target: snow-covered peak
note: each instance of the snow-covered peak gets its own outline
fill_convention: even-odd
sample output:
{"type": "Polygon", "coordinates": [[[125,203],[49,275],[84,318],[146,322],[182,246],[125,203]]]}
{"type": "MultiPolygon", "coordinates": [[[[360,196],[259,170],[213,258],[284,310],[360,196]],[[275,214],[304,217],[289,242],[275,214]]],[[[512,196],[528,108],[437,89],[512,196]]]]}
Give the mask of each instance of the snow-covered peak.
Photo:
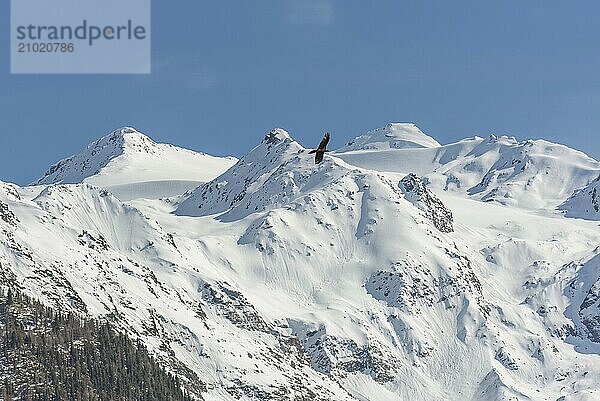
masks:
{"type": "Polygon", "coordinates": [[[375,149],[381,150],[386,149],[419,148],[433,148],[441,146],[436,140],[422,132],[414,123],[389,123],[386,126],[370,131],[363,135],[356,138],[348,143],[338,151],[343,152],[358,150],[375,149]]]}
{"type": "Polygon", "coordinates": [[[369,137],[359,137],[353,145],[340,149],[335,155],[354,166],[381,171],[394,172],[406,174],[413,172],[425,177],[431,187],[446,191],[461,192],[480,200],[533,209],[547,208],[552,209],[566,200],[576,188],[580,188],[598,176],[600,163],[581,152],[562,145],[542,140],[529,140],[519,141],[515,137],[491,135],[484,138],[474,137],[450,144],[437,147],[421,147],[387,148],[380,143],[373,144],[369,142],[378,135],[385,138],[385,134],[374,134],[369,137]]]}
{"type": "Polygon", "coordinates": [[[110,134],[104,136],[88,145],[86,149],[99,151],[100,149],[113,150],[116,152],[122,152],[126,150],[135,151],[143,151],[143,146],[147,147],[146,151],[148,151],[150,147],[157,144],[150,138],[133,127],[125,126],[112,131],[110,134]]]}
{"type": "Polygon", "coordinates": [[[151,152],[152,147],[156,145],[151,139],[131,127],[124,127],[114,131],[107,135],[93,142],[78,154],[66,158],[51,166],[44,175],[33,184],[77,183],[82,182],[86,177],[99,173],[101,168],[105,167],[110,161],[124,154],[127,148],[130,152],[141,152],[143,148],[147,152],[151,152]]]}
{"type": "Polygon", "coordinates": [[[185,201],[180,204],[177,213],[184,215],[200,216],[224,212],[235,207],[243,205],[236,215],[238,217],[263,209],[270,205],[277,204],[283,199],[287,199],[298,191],[297,180],[304,180],[297,175],[305,176],[314,163],[310,154],[283,129],[277,128],[269,132],[264,138],[261,143],[244,156],[231,168],[220,176],[194,190],[185,201]],[[259,199],[253,199],[255,195],[260,195],[259,199]],[[294,172],[292,166],[296,167],[294,172]]]}
{"type": "Polygon", "coordinates": [[[292,141],[293,140],[290,135],[285,129],[279,128],[275,128],[266,134],[261,143],[264,144],[274,144],[278,143],[282,141],[288,140],[292,141]]]}
{"type": "Polygon", "coordinates": [[[517,145],[520,142],[514,136],[500,135],[500,136],[493,134],[492,134],[484,141],[491,144],[499,144],[507,146],[517,145]]]}
{"type": "Polygon", "coordinates": [[[117,144],[122,149],[128,149],[142,151],[140,147],[144,145],[149,146],[156,145],[156,143],[150,138],[133,127],[127,127],[127,126],[118,129],[106,136],[91,144],[90,147],[96,146],[105,142],[111,142],[117,144]]]}
{"type": "Polygon", "coordinates": [[[87,146],[89,147],[96,148],[102,148],[107,147],[109,150],[112,146],[117,154],[120,152],[133,154],[137,153],[146,154],[151,154],[159,152],[160,145],[146,135],[140,132],[136,129],[132,127],[123,127],[114,131],[110,134],[87,146]]]}
{"type": "Polygon", "coordinates": [[[89,183],[109,190],[122,199],[130,199],[140,197],[159,197],[180,194],[216,177],[236,162],[236,158],[226,157],[216,157],[171,145],[157,143],[147,136],[131,127],[124,127],[114,131],[90,144],[79,153],[62,160],[55,164],[40,178],[34,184],[38,185],[65,183],[89,183]]]}

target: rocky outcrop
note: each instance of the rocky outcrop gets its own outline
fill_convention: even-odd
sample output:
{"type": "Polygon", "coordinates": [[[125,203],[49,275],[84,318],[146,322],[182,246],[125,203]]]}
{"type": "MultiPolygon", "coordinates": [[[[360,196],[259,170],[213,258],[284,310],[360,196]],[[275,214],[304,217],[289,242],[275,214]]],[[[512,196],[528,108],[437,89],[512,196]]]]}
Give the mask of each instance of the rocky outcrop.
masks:
{"type": "Polygon", "coordinates": [[[404,194],[405,198],[422,211],[425,215],[434,225],[438,230],[444,233],[454,232],[453,221],[453,217],[452,213],[425,185],[422,179],[412,172],[400,181],[399,186],[404,194]]]}

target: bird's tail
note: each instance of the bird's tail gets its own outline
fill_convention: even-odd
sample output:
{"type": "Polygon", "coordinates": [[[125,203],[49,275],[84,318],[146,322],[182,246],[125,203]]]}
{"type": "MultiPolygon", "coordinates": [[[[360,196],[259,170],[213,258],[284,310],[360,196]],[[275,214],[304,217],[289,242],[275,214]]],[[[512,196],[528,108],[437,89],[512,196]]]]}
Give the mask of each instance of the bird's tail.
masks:
{"type": "Polygon", "coordinates": [[[315,149],[312,150],[307,153],[311,154],[316,153],[317,150],[315,149]]]}

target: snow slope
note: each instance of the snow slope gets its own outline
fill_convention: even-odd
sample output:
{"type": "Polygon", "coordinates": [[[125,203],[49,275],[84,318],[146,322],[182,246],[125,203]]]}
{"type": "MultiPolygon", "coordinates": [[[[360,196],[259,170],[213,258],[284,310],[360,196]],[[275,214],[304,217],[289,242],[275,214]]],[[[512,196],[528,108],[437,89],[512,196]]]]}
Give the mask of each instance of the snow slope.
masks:
{"type": "Polygon", "coordinates": [[[88,145],[86,149],[55,164],[33,184],[79,183],[83,182],[108,189],[121,199],[128,200],[140,197],[147,198],[157,198],[177,195],[194,188],[200,183],[208,181],[225,171],[237,160],[231,157],[215,157],[170,145],[157,143],[145,135],[130,127],[125,127],[114,131],[110,134],[88,145]]]}
{"type": "Polygon", "coordinates": [[[331,153],[317,166],[304,147],[283,130],[275,129],[227,171],[178,199],[137,199],[124,203],[105,190],[86,184],[21,187],[0,182],[0,279],[4,285],[18,285],[50,305],[107,319],[133,337],[141,338],[165,366],[182,377],[188,390],[207,400],[558,400],[594,400],[600,395],[600,356],[598,281],[600,233],[597,221],[567,218],[553,209],[533,210],[517,190],[530,191],[535,200],[551,205],[571,189],[541,191],[534,185],[520,187],[525,176],[551,165],[555,180],[583,177],[598,163],[573,150],[546,142],[520,143],[509,138],[469,139],[452,145],[398,149],[387,147],[331,153]],[[482,194],[471,190],[487,174],[493,178],[482,193],[497,188],[508,190],[518,202],[482,202],[482,194]],[[445,189],[442,179],[452,173],[463,186],[445,189]],[[520,170],[505,162],[517,156],[531,167],[520,170]],[[389,165],[376,164],[387,158],[389,165]]]}
{"type": "Polygon", "coordinates": [[[600,175],[588,185],[578,190],[564,203],[558,208],[565,211],[567,216],[570,217],[581,218],[593,220],[600,220],[600,175]]]}

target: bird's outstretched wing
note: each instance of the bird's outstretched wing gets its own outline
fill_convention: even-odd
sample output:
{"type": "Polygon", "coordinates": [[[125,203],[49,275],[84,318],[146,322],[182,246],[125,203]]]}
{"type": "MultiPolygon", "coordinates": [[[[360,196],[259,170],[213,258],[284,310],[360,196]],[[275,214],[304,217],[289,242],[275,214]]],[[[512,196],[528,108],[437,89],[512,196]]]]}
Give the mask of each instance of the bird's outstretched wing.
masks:
{"type": "Polygon", "coordinates": [[[318,147],[318,150],[326,150],[326,148],[330,138],[330,134],[327,132],[326,132],[323,137],[318,147]]]}

